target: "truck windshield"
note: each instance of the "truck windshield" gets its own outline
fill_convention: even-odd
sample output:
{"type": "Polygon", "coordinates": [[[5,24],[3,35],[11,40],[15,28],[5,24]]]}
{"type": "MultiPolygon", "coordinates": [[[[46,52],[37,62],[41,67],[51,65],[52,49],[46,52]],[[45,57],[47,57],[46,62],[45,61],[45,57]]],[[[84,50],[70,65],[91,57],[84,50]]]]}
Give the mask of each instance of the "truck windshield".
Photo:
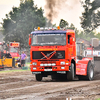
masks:
{"type": "Polygon", "coordinates": [[[52,34],[44,33],[42,34],[36,34],[34,35],[33,33],[32,44],[33,46],[38,45],[66,45],[66,34],[59,33],[53,34],[55,33],[52,34]]]}
{"type": "Polygon", "coordinates": [[[18,48],[12,47],[10,48],[10,52],[18,53],[16,52],[18,52],[18,48]]]}

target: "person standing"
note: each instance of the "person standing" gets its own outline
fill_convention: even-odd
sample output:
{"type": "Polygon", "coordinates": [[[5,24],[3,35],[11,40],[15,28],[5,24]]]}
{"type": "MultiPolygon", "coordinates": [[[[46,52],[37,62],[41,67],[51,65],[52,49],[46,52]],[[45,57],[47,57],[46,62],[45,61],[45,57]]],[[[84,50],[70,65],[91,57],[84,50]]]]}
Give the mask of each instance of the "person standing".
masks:
{"type": "Polygon", "coordinates": [[[8,50],[7,53],[5,55],[6,58],[12,58],[8,50]]]}
{"type": "Polygon", "coordinates": [[[25,51],[22,51],[21,58],[21,67],[24,67],[25,65],[25,60],[27,57],[27,55],[23,52],[25,51]]]}

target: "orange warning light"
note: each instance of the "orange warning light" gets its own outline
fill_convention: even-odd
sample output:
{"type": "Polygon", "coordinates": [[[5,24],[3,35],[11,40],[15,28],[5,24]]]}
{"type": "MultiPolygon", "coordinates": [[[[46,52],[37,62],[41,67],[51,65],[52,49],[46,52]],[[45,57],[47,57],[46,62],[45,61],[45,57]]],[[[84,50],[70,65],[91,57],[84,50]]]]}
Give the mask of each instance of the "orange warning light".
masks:
{"type": "Polygon", "coordinates": [[[36,29],[40,30],[40,27],[39,27],[36,29]]]}
{"type": "Polygon", "coordinates": [[[60,30],[60,26],[58,26],[57,29],[60,30]]]}

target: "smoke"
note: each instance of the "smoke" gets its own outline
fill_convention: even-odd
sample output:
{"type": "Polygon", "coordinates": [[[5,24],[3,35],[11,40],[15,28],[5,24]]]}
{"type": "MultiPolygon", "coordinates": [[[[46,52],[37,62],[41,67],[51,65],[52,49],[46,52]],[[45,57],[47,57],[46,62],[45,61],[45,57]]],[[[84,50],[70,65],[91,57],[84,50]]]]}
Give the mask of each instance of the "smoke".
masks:
{"type": "Polygon", "coordinates": [[[58,16],[59,10],[60,10],[63,3],[67,1],[65,0],[46,0],[46,5],[45,6],[47,18],[52,22],[54,18],[58,16]]]}
{"type": "Polygon", "coordinates": [[[80,0],[45,0],[46,2],[45,9],[46,13],[46,17],[52,22],[54,20],[58,17],[60,16],[58,16],[60,12],[66,13],[66,14],[68,13],[64,11],[67,10],[65,11],[70,10],[71,10],[75,7],[73,6],[78,4],[76,3],[79,3],[80,0]]]}

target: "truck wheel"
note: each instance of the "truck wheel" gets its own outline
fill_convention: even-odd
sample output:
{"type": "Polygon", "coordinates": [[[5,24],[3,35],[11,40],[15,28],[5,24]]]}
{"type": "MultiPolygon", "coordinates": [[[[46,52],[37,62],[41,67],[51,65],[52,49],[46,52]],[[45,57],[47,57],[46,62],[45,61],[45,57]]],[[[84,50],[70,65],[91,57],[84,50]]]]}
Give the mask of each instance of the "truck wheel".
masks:
{"type": "Polygon", "coordinates": [[[80,80],[89,80],[89,81],[93,80],[94,76],[94,68],[92,64],[91,63],[91,62],[88,63],[87,72],[87,76],[85,76],[79,75],[78,78],[80,80]]]}
{"type": "Polygon", "coordinates": [[[91,62],[88,63],[87,72],[87,77],[86,75],[87,80],[91,80],[89,81],[93,80],[94,76],[94,68],[92,64],[91,63],[91,62]]]}
{"type": "Polygon", "coordinates": [[[70,70],[71,71],[67,72],[67,80],[71,81],[74,80],[74,65],[75,64],[71,63],[70,70]]]}
{"type": "Polygon", "coordinates": [[[42,75],[40,74],[35,74],[36,79],[37,81],[41,81],[42,79],[42,75]]]}

